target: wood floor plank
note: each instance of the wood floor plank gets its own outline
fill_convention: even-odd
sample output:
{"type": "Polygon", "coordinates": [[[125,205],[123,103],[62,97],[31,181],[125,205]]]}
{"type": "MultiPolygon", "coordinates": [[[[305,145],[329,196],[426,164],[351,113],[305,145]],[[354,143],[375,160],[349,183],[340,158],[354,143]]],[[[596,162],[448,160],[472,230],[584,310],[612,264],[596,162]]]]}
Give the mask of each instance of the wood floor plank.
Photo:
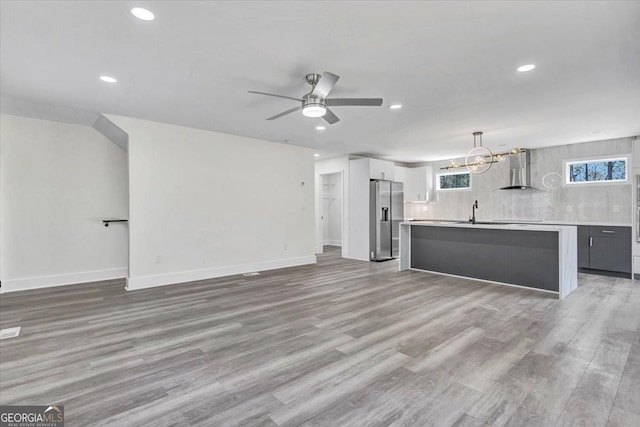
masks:
{"type": "Polygon", "coordinates": [[[390,372],[399,367],[409,358],[399,353],[393,353],[386,359],[368,368],[362,370],[352,377],[344,381],[337,380],[336,383],[328,384],[320,390],[316,390],[309,395],[290,403],[271,414],[270,418],[279,425],[297,426],[306,420],[319,412],[329,405],[362,388],[373,382],[380,376],[390,372]]]}
{"type": "Polygon", "coordinates": [[[466,413],[491,425],[501,426],[507,424],[512,417],[520,408],[533,388],[544,376],[549,370],[554,360],[553,356],[540,354],[530,351],[521,360],[514,365],[497,381],[483,391],[481,396],[478,400],[466,413]]]}
{"type": "Polygon", "coordinates": [[[588,366],[588,362],[567,356],[561,356],[553,361],[548,371],[542,375],[532,389],[523,404],[530,411],[551,420],[558,420],[571,396],[585,373],[588,366]]]}
{"type": "Polygon", "coordinates": [[[637,339],[635,344],[631,350],[619,384],[614,405],[621,409],[640,415],[640,354],[640,340],[637,339]]]}
{"type": "Polygon", "coordinates": [[[617,427],[640,426],[640,414],[636,414],[616,407],[614,406],[610,412],[607,427],[617,427]]]}
{"type": "Polygon", "coordinates": [[[476,402],[480,394],[476,391],[455,382],[441,394],[420,408],[414,413],[407,418],[402,418],[390,424],[392,426],[407,425],[424,426],[450,426],[455,424],[465,415],[465,411],[476,402]]]}
{"type": "Polygon", "coordinates": [[[409,364],[408,369],[417,372],[436,368],[447,360],[453,358],[467,347],[477,341],[483,336],[484,330],[479,328],[470,327],[448,340],[438,346],[423,356],[414,358],[413,362],[409,364]]]}
{"type": "Polygon", "coordinates": [[[506,343],[496,351],[484,365],[482,369],[477,370],[458,381],[462,384],[477,391],[483,391],[490,387],[501,378],[515,365],[525,357],[532,349],[534,345],[534,341],[528,338],[520,339],[513,338],[510,342],[506,343]]]}

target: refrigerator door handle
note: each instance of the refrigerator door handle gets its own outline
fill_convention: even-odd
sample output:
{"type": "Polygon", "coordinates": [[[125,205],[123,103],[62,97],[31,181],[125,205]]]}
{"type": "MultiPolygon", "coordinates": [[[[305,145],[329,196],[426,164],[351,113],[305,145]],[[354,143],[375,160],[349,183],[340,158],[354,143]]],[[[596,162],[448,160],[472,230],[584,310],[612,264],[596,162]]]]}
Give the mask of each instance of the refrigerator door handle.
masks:
{"type": "Polygon", "coordinates": [[[382,217],[381,221],[384,222],[388,222],[389,220],[389,208],[387,207],[382,207],[382,217]]]}

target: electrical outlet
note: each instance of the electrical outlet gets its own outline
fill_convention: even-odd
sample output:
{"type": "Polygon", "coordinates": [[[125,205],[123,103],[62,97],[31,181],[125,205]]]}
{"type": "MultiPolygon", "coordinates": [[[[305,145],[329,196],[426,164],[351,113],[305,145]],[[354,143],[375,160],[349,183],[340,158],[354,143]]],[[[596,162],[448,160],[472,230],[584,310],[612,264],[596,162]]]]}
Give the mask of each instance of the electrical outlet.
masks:
{"type": "Polygon", "coordinates": [[[615,213],[619,213],[620,211],[620,206],[618,205],[613,205],[613,212],[615,213]]]}
{"type": "Polygon", "coordinates": [[[154,261],[158,264],[162,263],[162,258],[159,254],[157,257],[156,255],[156,260],[154,261]]]}
{"type": "Polygon", "coordinates": [[[573,212],[573,206],[571,205],[567,205],[566,210],[567,208],[567,212],[573,212]]]}
{"type": "Polygon", "coordinates": [[[288,250],[288,246],[285,242],[284,247],[284,251],[287,251],[288,250]]]}

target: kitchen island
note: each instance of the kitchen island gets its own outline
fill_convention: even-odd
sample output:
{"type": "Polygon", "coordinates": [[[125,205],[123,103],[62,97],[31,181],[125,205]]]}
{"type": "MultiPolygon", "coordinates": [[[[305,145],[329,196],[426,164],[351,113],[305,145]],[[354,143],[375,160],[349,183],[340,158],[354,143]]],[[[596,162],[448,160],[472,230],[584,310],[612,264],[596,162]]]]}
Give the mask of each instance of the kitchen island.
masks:
{"type": "Polygon", "coordinates": [[[413,269],[529,288],[556,294],[561,300],[577,287],[577,230],[576,226],[528,224],[474,224],[463,222],[433,221],[423,222],[404,222],[400,224],[400,270],[413,269]]]}

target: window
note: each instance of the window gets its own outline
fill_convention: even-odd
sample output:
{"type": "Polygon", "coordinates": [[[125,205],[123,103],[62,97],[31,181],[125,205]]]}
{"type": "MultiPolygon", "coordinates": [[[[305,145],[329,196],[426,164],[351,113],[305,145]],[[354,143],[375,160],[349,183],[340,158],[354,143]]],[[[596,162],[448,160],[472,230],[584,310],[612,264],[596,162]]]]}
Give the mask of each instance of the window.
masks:
{"type": "Polygon", "coordinates": [[[619,158],[597,159],[574,161],[566,161],[565,178],[566,184],[606,183],[609,182],[623,182],[627,180],[627,157],[619,158]]]}
{"type": "Polygon", "coordinates": [[[436,174],[437,190],[462,190],[471,188],[471,176],[470,172],[453,172],[447,173],[436,174]]]}

